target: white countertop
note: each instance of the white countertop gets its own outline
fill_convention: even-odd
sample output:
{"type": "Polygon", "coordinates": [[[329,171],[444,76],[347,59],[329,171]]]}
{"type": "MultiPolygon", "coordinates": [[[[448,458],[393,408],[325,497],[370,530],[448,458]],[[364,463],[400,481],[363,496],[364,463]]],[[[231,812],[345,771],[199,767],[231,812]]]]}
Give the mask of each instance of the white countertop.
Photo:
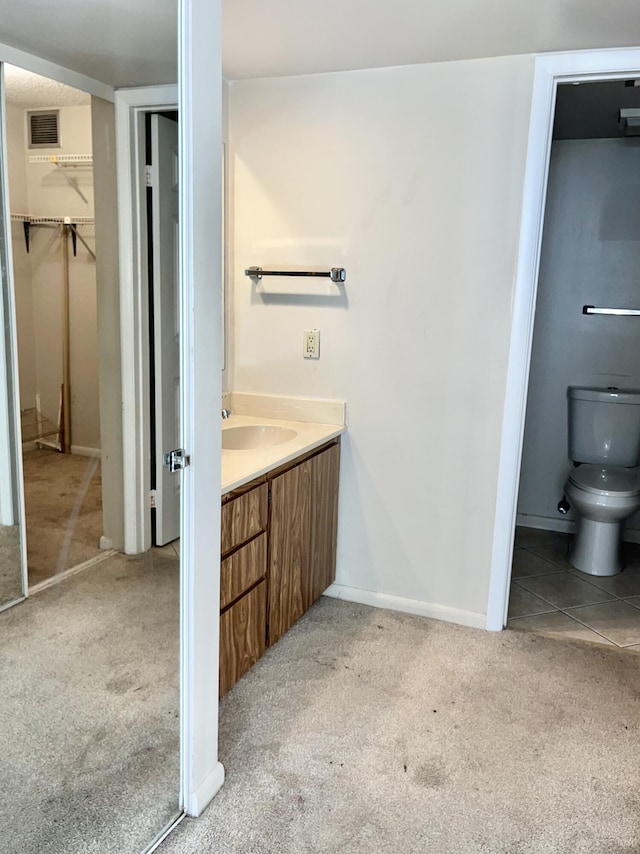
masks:
{"type": "Polygon", "coordinates": [[[296,431],[296,436],[292,439],[271,447],[246,450],[222,450],[222,487],[221,491],[223,495],[280,466],[320,446],[344,433],[346,429],[345,425],[327,424],[233,414],[222,422],[222,431],[231,427],[250,425],[266,425],[286,427],[296,431]]]}

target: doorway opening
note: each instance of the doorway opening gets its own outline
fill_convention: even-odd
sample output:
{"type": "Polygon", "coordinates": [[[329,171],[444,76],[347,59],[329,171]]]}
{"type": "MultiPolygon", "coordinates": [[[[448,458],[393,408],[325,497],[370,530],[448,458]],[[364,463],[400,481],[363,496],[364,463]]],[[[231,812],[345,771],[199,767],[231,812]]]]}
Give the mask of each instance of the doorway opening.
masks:
{"type": "Polygon", "coordinates": [[[179,557],[180,513],[180,478],[164,464],[164,454],[180,447],[180,356],[178,257],[179,248],[178,135],[178,110],[145,114],[145,144],[147,175],[146,197],[149,321],[150,486],[152,499],[150,503],[151,545],[167,548],[179,557]]]}
{"type": "MultiPolygon", "coordinates": [[[[584,305],[633,307],[640,304],[640,179],[640,141],[619,118],[627,110],[640,111],[640,86],[629,80],[560,85],[557,91],[529,377],[508,618],[509,627],[545,631],[563,637],[625,647],[640,641],[640,548],[631,542],[623,548],[623,574],[609,576],[594,573],[604,568],[581,564],[575,553],[576,510],[567,499],[565,485],[573,470],[568,451],[567,388],[640,389],[640,364],[635,356],[640,346],[640,317],[584,314],[584,305]]],[[[636,513],[624,525],[625,540],[640,540],[640,514],[636,513]]]]}
{"type": "MultiPolygon", "coordinates": [[[[574,522],[556,511],[563,492],[556,496],[552,516],[547,507],[536,520],[530,499],[536,491],[533,459],[542,452],[541,436],[547,435],[547,461],[556,473],[547,480],[546,506],[559,478],[563,485],[571,468],[567,450],[567,385],[598,385],[605,373],[625,373],[625,366],[614,358],[603,360],[603,348],[593,343],[593,325],[582,331],[580,324],[594,319],[583,314],[583,306],[591,301],[581,293],[593,272],[595,281],[612,278],[585,259],[594,251],[609,262],[626,241],[638,246],[636,237],[629,240],[629,225],[622,209],[635,193],[633,173],[626,175],[623,192],[612,186],[612,168],[600,165],[600,185],[585,180],[584,167],[574,165],[562,176],[561,164],[625,146],[625,141],[617,137],[619,112],[625,106],[618,94],[626,88],[628,97],[635,98],[635,79],[640,76],[640,51],[616,50],[538,57],[536,64],[511,341],[503,430],[487,623],[487,629],[498,630],[507,625],[510,589],[518,590],[519,603],[512,600],[511,618],[525,620],[534,615],[522,613],[522,608],[540,607],[560,626],[559,634],[569,634],[567,627],[589,640],[622,646],[631,645],[626,628],[618,632],[599,621],[603,614],[592,614],[587,610],[608,603],[623,604],[626,615],[635,626],[637,611],[621,589],[603,590],[610,583],[581,578],[579,571],[567,560],[566,547],[574,522]],[[586,250],[575,247],[573,262],[569,246],[587,229],[574,223],[570,239],[561,235],[569,214],[561,206],[575,203],[580,193],[597,197],[596,210],[586,197],[577,203],[575,217],[591,216],[592,237],[586,250]],[[588,102],[614,92],[619,102],[612,112],[617,136],[604,136],[600,127],[584,131],[584,121],[611,122],[611,105],[604,112],[588,102]],[[552,368],[537,364],[536,353],[543,350],[545,333],[557,346],[552,368]],[[547,424],[534,388],[555,401],[547,424]],[[570,315],[554,310],[552,300],[561,293],[570,315]],[[586,591],[596,596],[591,604],[579,597],[586,591]],[[582,374],[576,378],[563,376],[564,369],[582,374]],[[551,322],[539,323],[546,310],[551,322]],[[565,613],[574,608],[585,608],[581,613],[565,613]],[[512,559],[518,565],[512,581],[512,559]],[[528,389],[530,419],[526,419],[528,389]],[[584,355],[578,357],[578,338],[584,355]],[[525,530],[516,532],[516,520],[525,530]],[[553,278],[562,280],[553,287],[553,278]]],[[[637,155],[637,143],[627,141],[627,157],[637,155]]]]}

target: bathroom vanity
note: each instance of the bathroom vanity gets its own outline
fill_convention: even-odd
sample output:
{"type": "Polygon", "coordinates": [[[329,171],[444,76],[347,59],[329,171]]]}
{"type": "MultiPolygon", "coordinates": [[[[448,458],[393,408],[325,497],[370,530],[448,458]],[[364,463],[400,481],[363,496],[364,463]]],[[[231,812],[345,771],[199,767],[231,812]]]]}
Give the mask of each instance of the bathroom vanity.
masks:
{"type": "Polygon", "coordinates": [[[264,418],[234,418],[231,426],[239,436],[238,426],[268,428],[282,426],[296,433],[295,437],[271,446],[228,450],[223,450],[223,491],[221,513],[220,689],[221,698],[235,683],[299,618],[335,579],[340,440],[344,426],[266,422],[264,418]]]}

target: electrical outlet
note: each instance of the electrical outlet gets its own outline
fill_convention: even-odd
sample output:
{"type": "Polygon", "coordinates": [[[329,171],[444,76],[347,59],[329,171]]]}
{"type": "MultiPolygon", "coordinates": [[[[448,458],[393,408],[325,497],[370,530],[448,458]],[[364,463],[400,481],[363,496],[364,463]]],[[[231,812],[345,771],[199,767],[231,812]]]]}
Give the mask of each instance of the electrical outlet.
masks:
{"type": "Polygon", "coordinates": [[[310,330],[305,330],[303,344],[303,356],[307,359],[319,359],[320,353],[320,332],[317,328],[310,330]]]}

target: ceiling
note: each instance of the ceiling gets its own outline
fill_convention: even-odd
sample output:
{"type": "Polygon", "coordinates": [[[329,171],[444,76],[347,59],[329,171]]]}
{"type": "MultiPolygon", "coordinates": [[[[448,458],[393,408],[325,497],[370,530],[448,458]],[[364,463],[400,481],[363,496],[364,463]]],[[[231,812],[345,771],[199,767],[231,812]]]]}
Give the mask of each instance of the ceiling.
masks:
{"type": "MultiPolygon", "coordinates": [[[[321,0],[223,0],[223,68],[226,79],[299,74],[559,50],[640,45],[640,4],[635,0],[445,0],[321,0]]],[[[177,0],[69,0],[52,6],[50,0],[24,0],[3,5],[0,23],[0,41],[9,44],[116,87],[176,82],[177,0]]]]}
{"type": "Polygon", "coordinates": [[[89,105],[92,98],[86,93],[49,79],[7,64],[4,71],[6,101],[26,109],[33,109],[68,106],[89,105]]]}
{"type": "Polygon", "coordinates": [[[630,46],[640,43],[640,4],[635,0],[439,0],[315,0],[223,0],[223,68],[227,79],[321,72],[596,47],[630,46]]]}

